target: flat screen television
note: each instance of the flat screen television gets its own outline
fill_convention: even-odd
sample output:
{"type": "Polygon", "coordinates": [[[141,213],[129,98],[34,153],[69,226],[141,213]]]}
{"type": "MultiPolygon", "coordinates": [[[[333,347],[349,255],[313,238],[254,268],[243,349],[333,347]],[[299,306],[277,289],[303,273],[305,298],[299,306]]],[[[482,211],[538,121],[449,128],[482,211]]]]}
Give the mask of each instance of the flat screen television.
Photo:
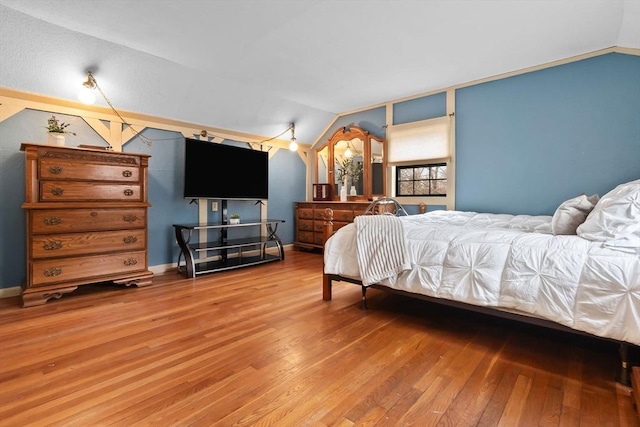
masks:
{"type": "Polygon", "coordinates": [[[184,198],[194,199],[199,198],[213,199],[258,200],[268,199],[269,160],[266,152],[219,143],[203,141],[189,138],[185,138],[185,161],[184,198]]]}

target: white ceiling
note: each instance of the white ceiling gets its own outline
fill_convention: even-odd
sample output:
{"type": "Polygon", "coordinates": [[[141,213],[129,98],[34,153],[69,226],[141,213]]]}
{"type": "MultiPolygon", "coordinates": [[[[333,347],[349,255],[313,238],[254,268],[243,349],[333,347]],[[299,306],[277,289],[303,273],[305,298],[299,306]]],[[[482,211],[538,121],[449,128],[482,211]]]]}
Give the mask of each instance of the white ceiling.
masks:
{"type": "Polygon", "coordinates": [[[0,0],[0,86],[58,97],[73,99],[85,72],[90,69],[116,108],[264,136],[276,136],[294,121],[299,140],[311,144],[334,118],[335,114],[615,46],[640,48],[640,0],[315,0],[0,0]]]}

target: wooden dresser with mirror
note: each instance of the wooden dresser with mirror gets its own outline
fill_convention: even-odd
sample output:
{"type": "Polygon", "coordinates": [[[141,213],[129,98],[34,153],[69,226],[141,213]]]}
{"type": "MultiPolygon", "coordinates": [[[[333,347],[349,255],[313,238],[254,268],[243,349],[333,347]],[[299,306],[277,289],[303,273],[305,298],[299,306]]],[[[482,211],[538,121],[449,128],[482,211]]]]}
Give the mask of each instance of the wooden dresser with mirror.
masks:
{"type": "Polygon", "coordinates": [[[346,183],[350,190],[354,185],[357,195],[348,197],[350,202],[359,200],[370,201],[375,198],[382,197],[386,194],[386,181],[385,177],[386,163],[385,157],[386,143],[384,138],[378,137],[359,127],[340,127],[327,141],[315,150],[315,184],[328,184],[330,188],[328,200],[339,201],[340,186],[343,185],[341,171],[345,162],[361,165],[361,169],[354,183],[350,176],[346,183]]]}
{"type": "Polygon", "coordinates": [[[322,249],[325,243],[323,233],[325,209],[330,207],[333,211],[334,230],[352,222],[356,216],[362,214],[373,200],[386,195],[385,165],[386,140],[356,126],[338,128],[326,142],[320,145],[314,152],[315,170],[314,182],[312,186],[312,202],[295,202],[295,239],[294,246],[299,249],[322,249]],[[361,165],[356,179],[347,178],[347,188],[355,187],[355,195],[349,195],[347,201],[340,201],[340,189],[343,184],[340,168],[344,168],[345,161],[361,165]]]}

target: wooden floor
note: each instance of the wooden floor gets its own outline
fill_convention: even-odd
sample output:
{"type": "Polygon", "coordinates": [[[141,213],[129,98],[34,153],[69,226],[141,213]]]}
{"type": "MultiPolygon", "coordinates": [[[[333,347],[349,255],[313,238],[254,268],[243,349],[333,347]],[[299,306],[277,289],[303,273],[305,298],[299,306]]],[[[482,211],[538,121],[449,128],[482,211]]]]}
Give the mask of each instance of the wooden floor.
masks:
{"type": "Polygon", "coordinates": [[[187,280],[174,273],[156,277],[153,286],[138,289],[95,284],[39,307],[21,308],[17,297],[0,300],[0,425],[5,426],[353,426],[640,426],[628,389],[614,381],[618,366],[615,344],[549,331],[435,305],[377,290],[369,291],[369,311],[359,310],[360,288],[349,283],[335,283],[333,300],[325,303],[321,296],[322,255],[288,250],[285,261],[187,280]]]}

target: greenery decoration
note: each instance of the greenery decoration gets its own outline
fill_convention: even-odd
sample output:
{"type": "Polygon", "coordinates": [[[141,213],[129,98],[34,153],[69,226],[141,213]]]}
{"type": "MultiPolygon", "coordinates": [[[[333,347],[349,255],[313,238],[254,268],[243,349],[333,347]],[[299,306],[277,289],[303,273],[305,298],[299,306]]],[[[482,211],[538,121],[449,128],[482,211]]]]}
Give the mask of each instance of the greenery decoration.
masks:
{"type": "Polygon", "coordinates": [[[57,120],[53,114],[49,120],[48,118],[48,124],[47,129],[49,133],[56,133],[76,135],[75,133],[70,131],[66,130],[70,125],[69,123],[59,123],[58,118],[57,120]]]}

